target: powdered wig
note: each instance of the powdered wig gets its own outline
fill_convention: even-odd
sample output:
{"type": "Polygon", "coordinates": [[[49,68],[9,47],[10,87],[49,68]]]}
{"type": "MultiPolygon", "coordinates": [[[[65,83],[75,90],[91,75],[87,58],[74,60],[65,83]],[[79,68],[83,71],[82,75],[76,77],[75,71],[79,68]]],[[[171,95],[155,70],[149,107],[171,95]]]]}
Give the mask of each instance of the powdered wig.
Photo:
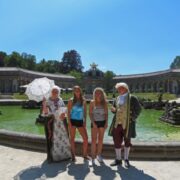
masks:
{"type": "Polygon", "coordinates": [[[115,88],[118,89],[120,87],[125,87],[123,88],[127,89],[128,93],[129,92],[129,88],[127,84],[123,82],[119,82],[121,83],[116,83],[115,88]]]}
{"type": "Polygon", "coordinates": [[[104,106],[106,102],[106,95],[103,89],[99,87],[98,87],[94,89],[93,94],[93,99],[96,106],[97,102],[96,93],[97,91],[101,92],[101,103],[100,101],[101,105],[103,105],[104,106]]]}

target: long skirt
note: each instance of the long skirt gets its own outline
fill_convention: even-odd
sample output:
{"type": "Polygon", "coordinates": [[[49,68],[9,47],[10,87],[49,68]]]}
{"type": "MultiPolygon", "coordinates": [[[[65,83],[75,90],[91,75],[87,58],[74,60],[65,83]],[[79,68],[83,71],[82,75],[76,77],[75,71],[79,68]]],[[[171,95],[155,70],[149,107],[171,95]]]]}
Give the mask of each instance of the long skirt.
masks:
{"type": "Polygon", "coordinates": [[[53,129],[52,146],[51,152],[52,154],[53,161],[57,161],[67,159],[71,157],[71,152],[69,139],[68,135],[67,130],[63,121],[54,119],[53,129]]]}
{"type": "Polygon", "coordinates": [[[65,160],[71,158],[71,150],[70,145],[67,128],[66,121],[67,120],[61,121],[62,120],[57,120],[54,118],[50,118],[47,123],[45,128],[47,132],[46,134],[47,144],[47,157],[48,161],[58,161],[65,160]]]}

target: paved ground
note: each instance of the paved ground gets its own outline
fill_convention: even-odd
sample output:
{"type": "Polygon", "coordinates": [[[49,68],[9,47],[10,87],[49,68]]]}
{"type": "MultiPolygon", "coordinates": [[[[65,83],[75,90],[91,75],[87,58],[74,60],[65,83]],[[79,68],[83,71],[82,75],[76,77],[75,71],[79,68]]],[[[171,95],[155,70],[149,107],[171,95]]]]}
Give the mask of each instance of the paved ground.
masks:
{"type": "Polygon", "coordinates": [[[74,164],[69,161],[58,163],[49,164],[45,161],[46,157],[46,153],[40,153],[18,149],[2,146],[0,146],[0,180],[9,180],[13,179],[18,180],[41,180],[48,179],[65,180],[69,180],[73,179],[78,180],[84,179],[91,180],[110,180],[114,179],[131,180],[152,180],[156,179],[161,180],[169,180],[171,179],[176,180],[180,179],[180,161],[131,161],[132,167],[126,169],[122,164],[122,167],[110,167],[109,164],[113,161],[109,159],[105,161],[105,165],[100,165],[97,161],[95,167],[89,167],[88,162],[84,162],[80,156],[75,164],[74,164]]]}

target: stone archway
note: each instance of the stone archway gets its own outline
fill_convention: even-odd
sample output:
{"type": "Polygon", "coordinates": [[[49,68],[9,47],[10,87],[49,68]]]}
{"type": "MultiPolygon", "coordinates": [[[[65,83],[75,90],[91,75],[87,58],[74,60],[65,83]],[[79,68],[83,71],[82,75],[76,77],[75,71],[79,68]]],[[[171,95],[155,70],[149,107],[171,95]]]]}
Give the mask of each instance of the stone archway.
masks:
{"type": "Polygon", "coordinates": [[[159,92],[163,92],[164,90],[164,85],[162,81],[159,81],[158,86],[158,90],[159,92]]]}
{"type": "Polygon", "coordinates": [[[152,83],[151,82],[147,82],[146,88],[147,87],[146,91],[148,92],[152,92],[152,83]]]}
{"type": "Polygon", "coordinates": [[[168,88],[168,81],[167,79],[164,83],[164,92],[168,92],[169,91],[168,88]]]}
{"type": "Polygon", "coordinates": [[[172,83],[172,93],[177,94],[179,89],[178,88],[178,84],[177,80],[173,80],[172,83]]]}
{"type": "Polygon", "coordinates": [[[133,92],[133,85],[131,84],[129,84],[129,88],[130,92],[133,92]]]}
{"type": "Polygon", "coordinates": [[[157,82],[154,82],[153,85],[153,92],[157,92],[157,82]]]}
{"type": "Polygon", "coordinates": [[[145,83],[142,83],[141,86],[141,91],[144,92],[145,92],[145,83]]]}
{"type": "Polygon", "coordinates": [[[12,82],[12,92],[17,92],[18,90],[18,83],[17,79],[14,79],[12,82]]]}
{"type": "Polygon", "coordinates": [[[5,91],[5,80],[1,80],[0,89],[0,93],[4,93],[5,91]]]}
{"type": "Polygon", "coordinates": [[[138,82],[135,86],[135,92],[139,92],[139,85],[138,82]]]}
{"type": "Polygon", "coordinates": [[[177,81],[178,85],[178,89],[177,94],[180,94],[180,80],[177,81]]]}
{"type": "Polygon", "coordinates": [[[12,91],[12,80],[8,80],[10,79],[6,80],[5,85],[5,93],[11,93],[12,91]]]}

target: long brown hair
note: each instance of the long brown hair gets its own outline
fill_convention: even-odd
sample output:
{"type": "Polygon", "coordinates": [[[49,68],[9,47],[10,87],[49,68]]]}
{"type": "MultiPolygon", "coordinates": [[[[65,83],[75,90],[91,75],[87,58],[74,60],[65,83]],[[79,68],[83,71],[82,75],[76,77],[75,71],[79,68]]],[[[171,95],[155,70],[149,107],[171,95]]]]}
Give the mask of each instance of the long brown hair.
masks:
{"type": "Polygon", "coordinates": [[[76,102],[80,102],[81,105],[83,105],[84,97],[83,98],[82,88],[81,90],[80,86],[77,86],[77,85],[73,87],[73,104],[78,103],[76,102]],[[77,88],[80,92],[80,99],[78,100],[74,91],[76,90],[77,88]]]}
{"type": "Polygon", "coordinates": [[[96,105],[97,104],[97,100],[96,95],[95,96],[96,91],[100,91],[101,93],[101,102],[100,102],[102,106],[106,106],[105,105],[107,101],[106,100],[106,95],[103,89],[99,87],[98,87],[96,88],[95,88],[93,92],[93,96],[94,104],[96,105]]]}

